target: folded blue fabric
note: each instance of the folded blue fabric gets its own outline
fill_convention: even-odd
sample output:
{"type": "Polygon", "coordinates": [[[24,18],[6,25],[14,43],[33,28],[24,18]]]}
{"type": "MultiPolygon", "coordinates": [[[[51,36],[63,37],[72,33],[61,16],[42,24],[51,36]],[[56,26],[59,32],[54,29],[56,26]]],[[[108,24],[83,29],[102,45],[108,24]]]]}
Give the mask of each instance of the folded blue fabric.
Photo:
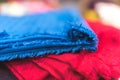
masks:
{"type": "Polygon", "coordinates": [[[15,17],[5,16],[1,15],[0,18],[0,61],[16,59],[17,58],[21,58],[38,56],[48,54],[54,54],[52,53],[58,54],[66,52],[75,52],[83,50],[94,51],[96,50],[98,41],[97,37],[93,31],[90,28],[79,14],[79,12],[75,10],[55,10],[57,11],[53,11],[46,13],[42,14],[27,15],[20,17],[15,17]]]}

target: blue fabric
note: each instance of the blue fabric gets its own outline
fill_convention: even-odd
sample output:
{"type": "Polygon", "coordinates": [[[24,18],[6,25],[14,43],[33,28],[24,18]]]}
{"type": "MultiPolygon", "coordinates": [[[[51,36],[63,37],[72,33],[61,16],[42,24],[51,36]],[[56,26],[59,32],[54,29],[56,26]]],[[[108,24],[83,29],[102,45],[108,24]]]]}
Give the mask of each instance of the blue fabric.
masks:
{"type": "Polygon", "coordinates": [[[79,14],[79,12],[75,10],[59,10],[55,11],[52,11],[47,13],[41,14],[27,15],[20,17],[15,17],[5,16],[1,15],[0,18],[0,61],[9,60],[11,60],[17,58],[21,58],[38,56],[53,53],[58,54],[66,52],[76,52],[82,50],[95,51],[97,47],[98,40],[96,35],[95,34],[90,28],[79,14]]]}

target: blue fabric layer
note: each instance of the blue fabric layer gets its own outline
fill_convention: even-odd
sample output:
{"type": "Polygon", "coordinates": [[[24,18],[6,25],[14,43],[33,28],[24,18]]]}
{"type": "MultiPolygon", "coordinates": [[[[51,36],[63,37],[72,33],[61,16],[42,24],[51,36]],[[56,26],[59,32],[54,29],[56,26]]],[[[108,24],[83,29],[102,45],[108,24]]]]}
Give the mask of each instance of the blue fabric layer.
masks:
{"type": "Polygon", "coordinates": [[[59,10],[55,11],[52,11],[47,13],[41,14],[27,15],[20,17],[13,17],[0,15],[0,61],[16,59],[17,58],[21,58],[30,57],[39,56],[52,53],[58,54],[66,52],[75,52],[83,50],[94,51],[96,50],[98,41],[97,37],[93,31],[90,28],[79,14],[79,12],[74,10],[59,10]]]}

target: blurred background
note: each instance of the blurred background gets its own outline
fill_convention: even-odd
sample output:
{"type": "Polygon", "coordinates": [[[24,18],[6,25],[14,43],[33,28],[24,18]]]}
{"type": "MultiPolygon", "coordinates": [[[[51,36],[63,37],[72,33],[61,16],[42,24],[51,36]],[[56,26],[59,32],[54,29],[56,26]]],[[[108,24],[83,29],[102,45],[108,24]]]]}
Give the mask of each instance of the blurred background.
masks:
{"type": "Polygon", "coordinates": [[[0,0],[0,15],[17,16],[22,16],[27,14],[44,13],[48,11],[55,10],[61,8],[76,8],[80,10],[80,12],[86,20],[89,20],[94,22],[95,21],[100,21],[105,24],[107,25],[111,25],[119,29],[120,29],[120,0],[0,0]]]}

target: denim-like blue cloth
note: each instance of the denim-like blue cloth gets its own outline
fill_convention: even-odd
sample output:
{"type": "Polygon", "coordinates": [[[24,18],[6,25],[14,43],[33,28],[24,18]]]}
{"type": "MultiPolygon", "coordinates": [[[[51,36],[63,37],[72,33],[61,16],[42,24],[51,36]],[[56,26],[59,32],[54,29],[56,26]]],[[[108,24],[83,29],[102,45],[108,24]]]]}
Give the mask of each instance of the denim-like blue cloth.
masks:
{"type": "Polygon", "coordinates": [[[98,41],[97,37],[93,31],[90,28],[79,14],[79,12],[75,10],[58,10],[54,11],[50,11],[52,12],[31,15],[27,15],[20,17],[13,17],[0,15],[0,61],[9,60],[15,59],[18,58],[32,57],[39,56],[47,54],[54,54],[52,53],[58,54],[66,52],[75,52],[83,50],[94,51],[96,50],[98,41]]]}

